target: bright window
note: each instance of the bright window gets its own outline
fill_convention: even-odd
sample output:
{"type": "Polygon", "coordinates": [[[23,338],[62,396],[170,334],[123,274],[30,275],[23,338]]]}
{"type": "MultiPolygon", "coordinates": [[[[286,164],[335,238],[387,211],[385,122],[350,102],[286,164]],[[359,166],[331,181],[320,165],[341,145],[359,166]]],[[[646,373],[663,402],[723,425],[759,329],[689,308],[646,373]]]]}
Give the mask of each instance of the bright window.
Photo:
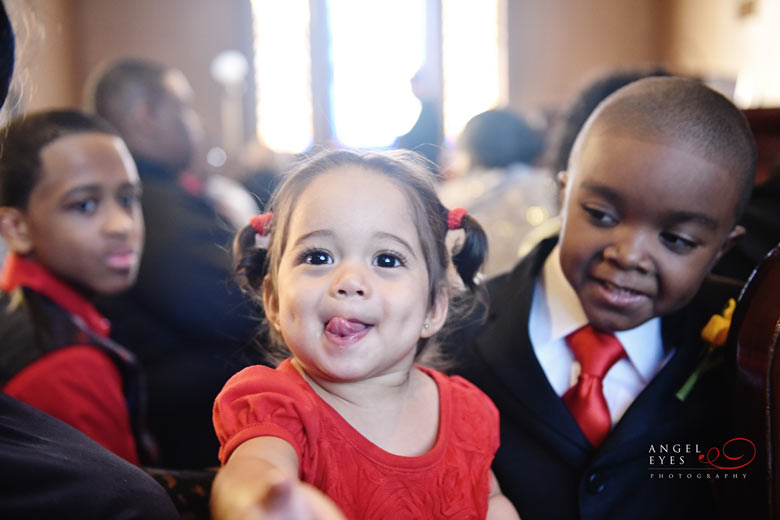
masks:
{"type": "Polygon", "coordinates": [[[500,100],[499,80],[502,65],[499,61],[498,1],[482,1],[442,0],[442,56],[444,81],[443,90],[444,134],[450,142],[458,135],[470,118],[499,104],[500,100]]]}
{"type": "Polygon", "coordinates": [[[451,142],[471,117],[499,103],[502,73],[499,55],[499,0],[481,1],[445,0],[252,0],[255,32],[255,57],[258,133],[262,141],[279,152],[299,152],[309,148],[313,141],[314,116],[318,118],[317,128],[329,128],[330,140],[348,147],[389,147],[397,137],[411,129],[419,113],[420,103],[413,95],[410,83],[412,76],[425,65],[435,71],[441,62],[445,134],[451,142]],[[312,63],[311,34],[326,34],[325,40],[313,44],[327,46],[327,52],[316,54],[329,63],[312,63]],[[324,88],[329,91],[312,97],[312,64],[317,71],[325,70],[324,88]],[[441,40],[425,33],[431,25],[425,14],[441,12],[441,40]],[[312,19],[309,4],[320,7],[325,14],[321,19],[312,19]],[[312,98],[327,106],[312,110],[312,98]]]}
{"type": "Polygon", "coordinates": [[[280,152],[297,153],[309,147],[312,142],[313,128],[310,73],[309,4],[308,0],[252,0],[254,31],[254,44],[257,97],[257,130],[259,138],[269,147],[280,152]]]}
{"type": "Polygon", "coordinates": [[[351,147],[386,147],[391,145],[396,137],[406,132],[413,126],[421,106],[411,91],[410,80],[425,61],[425,2],[420,0],[328,0],[327,5],[332,73],[331,96],[331,110],[333,137],[341,144],[351,147]]]}

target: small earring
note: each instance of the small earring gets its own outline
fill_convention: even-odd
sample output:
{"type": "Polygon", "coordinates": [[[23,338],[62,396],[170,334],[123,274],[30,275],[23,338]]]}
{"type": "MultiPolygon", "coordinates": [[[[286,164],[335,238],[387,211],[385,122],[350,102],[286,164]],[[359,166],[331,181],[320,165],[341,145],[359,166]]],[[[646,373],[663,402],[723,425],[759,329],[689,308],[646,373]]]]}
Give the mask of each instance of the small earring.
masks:
{"type": "Polygon", "coordinates": [[[430,324],[427,320],[425,323],[424,321],[424,329],[426,329],[426,330],[430,328],[430,324]]]}

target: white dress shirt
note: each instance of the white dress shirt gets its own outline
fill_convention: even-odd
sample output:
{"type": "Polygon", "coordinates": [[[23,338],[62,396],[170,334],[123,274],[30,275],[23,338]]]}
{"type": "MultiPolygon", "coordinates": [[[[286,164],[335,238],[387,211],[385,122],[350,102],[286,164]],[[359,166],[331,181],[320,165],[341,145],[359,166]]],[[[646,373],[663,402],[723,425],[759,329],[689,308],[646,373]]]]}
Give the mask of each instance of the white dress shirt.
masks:
{"type": "MultiPolygon", "coordinates": [[[[551,385],[558,395],[562,396],[577,380],[580,368],[565,340],[566,336],[588,323],[585,313],[574,290],[565,278],[560,265],[559,247],[556,246],[546,260],[535,286],[528,324],[529,333],[534,352],[551,385]]],[[[613,425],[617,423],[634,400],[671,356],[671,352],[665,358],[661,333],[661,319],[656,317],[632,329],[615,333],[627,355],[612,366],[603,380],[603,389],[613,425]]]]}

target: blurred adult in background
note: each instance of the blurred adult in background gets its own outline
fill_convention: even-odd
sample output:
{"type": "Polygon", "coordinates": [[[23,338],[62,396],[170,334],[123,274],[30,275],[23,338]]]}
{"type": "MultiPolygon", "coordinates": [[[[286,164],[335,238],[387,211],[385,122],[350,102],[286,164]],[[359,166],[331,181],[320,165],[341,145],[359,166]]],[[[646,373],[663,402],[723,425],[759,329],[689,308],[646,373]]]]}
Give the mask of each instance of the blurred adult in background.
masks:
{"type": "Polygon", "coordinates": [[[136,286],[122,297],[102,300],[100,307],[112,323],[116,339],[137,354],[147,374],[149,393],[149,426],[159,443],[162,466],[173,468],[196,468],[217,464],[217,441],[211,426],[211,409],[214,398],[228,377],[246,364],[258,361],[246,346],[256,327],[248,301],[232,281],[232,263],[228,247],[235,229],[217,214],[218,205],[207,197],[199,176],[191,168],[197,151],[202,149],[202,130],[199,118],[191,106],[192,91],[186,77],[178,70],[152,61],[128,58],[118,60],[95,72],[87,87],[85,99],[94,110],[117,128],[135,159],[143,186],[143,209],[147,230],[145,251],[136,286]]]}
{"type": "MultiPolygon", "coordinates": [[[[278,153],[258,141],[254,141],[247,144],[240,155],[237,167],[232,169],[231,177],[243,185],[247,192],[250,193],[259,208],[259,212],[262,213],[282,175],[293,159],[292,155],[278,153]]],[[[246,223],[242,221],[242,227],[246,223]]]]}
{"type": "MultiPolygon", "coordinates": [[[[0,392],[0,486],[0,517],[7,519],[33,518],[37,519],[58,518],[102,519],[109,518],[140,519],[175,519],[179,516],[164,489],[139,468],[118,457],[70,426],[5,394],[0,392]]],[[[14,63],[14,36],[3,2],[0,0],[0,107],[6,97],[14,63]]]]}
{"type": "Polygon", "coordinates": [[[440,196],[445,207],[465,207],[481,224],[487,233],[489,251],[484,273],[489,276],[504,272],[516,263],[521,246],[528,233],[558,214],[558,188],[550,172],[535,165],[544,148],[544,134],[533,127],[522,117],[507,109],[492,109],[475,116],[467,123],[457,141],[450,178],[440,185],[440,196]]]}
{"type": "MultiPolygon", "coordinates": [[[[209,163],[209,154],[211,150],[217,151],[222,149],[212,148],[205,138],[199,138],[196,150],[190,165],[179,176],[179,185],[195,197],[205,199],[207,203],[211,205],[215,214],[224,221],[226,227],[232,230],[237,230],[244,226],[251,216],[259,214],[260,209],[255,196],[247,190],[240,180],[245,168],[241,161],[234,161],[228,160],[220,166],[215,166],[209,163]]],[[[196,132],[196,136],[201,136],[202,132],[196,132]]]]}
{"type": "Polygon", "coordinates": [[[434,166],[439,164],[440,156],[444,140],[442,106],[441,99],[429,72],[422,68],[411,78],[411,87],[413,93],[421,103],[420,113],[413,127],[405,134],[399,137],[395,144],[396,148],[408,149],[419,153],[431,161],[434,172],[438,174],[438,168],[434,166]]]}

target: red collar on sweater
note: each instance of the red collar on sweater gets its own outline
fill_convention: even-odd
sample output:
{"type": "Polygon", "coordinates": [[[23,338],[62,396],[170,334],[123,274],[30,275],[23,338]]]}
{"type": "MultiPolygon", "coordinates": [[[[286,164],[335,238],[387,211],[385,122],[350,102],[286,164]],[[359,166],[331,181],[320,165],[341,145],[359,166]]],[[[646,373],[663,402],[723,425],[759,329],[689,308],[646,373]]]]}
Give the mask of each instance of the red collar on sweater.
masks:
{"type": "Polygon", "coordinates": [[[103,337],[108,337],[110,330],[110,323],[97,309],[80,294],[56,277],[37,262],[28,258],[9,253],[6,258],[0,276],[0,290],[9,292],[21,286],[29,288],[46,296],[72,314],[82,319],[94,332],[103,337]]]}

